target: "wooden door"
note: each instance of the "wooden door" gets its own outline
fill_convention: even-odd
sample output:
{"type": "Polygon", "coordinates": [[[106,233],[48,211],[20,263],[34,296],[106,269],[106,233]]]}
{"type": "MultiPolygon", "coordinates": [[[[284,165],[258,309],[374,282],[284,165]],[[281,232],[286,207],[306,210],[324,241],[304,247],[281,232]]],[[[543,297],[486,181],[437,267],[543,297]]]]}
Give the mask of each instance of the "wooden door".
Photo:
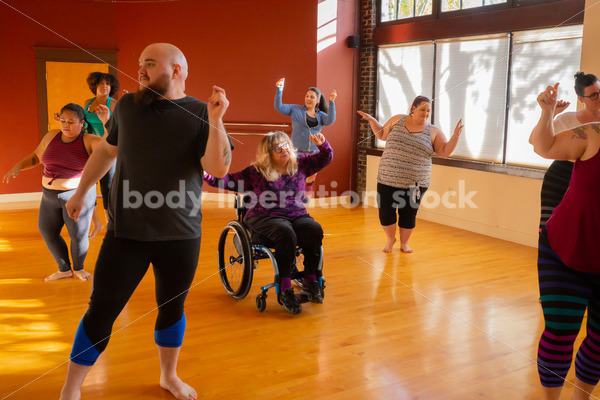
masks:
{"type": "Polygon", "coordinates": [[[93,96],[87,86],[86,79],[89,73],[95,71],[109,72],[117,77],[117,50],[99,50],[71,48],[57,48],[35,47],[38,94],[39,135],[40,139],[52,128],[58,128],[54,123],[54,112],[58,112],[64,105],[70,102],[80,103],[93,96]],[[48,67],[52,71],[47,71],[48,67]]]}
{"type": "Polygon", "coordinates": [[[46,78],[47,102],[48,130],[60,128],[59,123],[54,120],[54,113],[59,112],[62,107],[69,103],[75,103],[85,107],[84,101],[94,97],[87,84],[86,79],[91,72],[101,72],[108,73],[109,69],[107,64],[101,63],[73,62],[64,62],[46,61],[46,78]]]}

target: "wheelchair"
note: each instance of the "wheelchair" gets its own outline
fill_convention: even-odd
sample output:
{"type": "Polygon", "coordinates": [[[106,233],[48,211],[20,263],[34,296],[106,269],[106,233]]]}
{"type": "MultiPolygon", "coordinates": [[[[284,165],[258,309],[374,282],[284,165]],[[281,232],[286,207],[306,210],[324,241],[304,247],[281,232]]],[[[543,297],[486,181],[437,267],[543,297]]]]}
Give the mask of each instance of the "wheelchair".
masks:
{"type": "MultiPolygon", "coordinates": [[[[261,292],[256,297],[256,305],[259,311],[263,312],[266,308],[267,291],[275,286],[276,294],[280,294],[279,272],[272,243],[267,238],[252,233],[248,227],[244,224],[243,219],[246,212],[245,204],[248,197],[242,198],[241,195],[236,195],[234,205],[238,219],[229,222],[222,230],[218,244],[218,258],[220,279],[227,293],[236,300],[241,300],[245,298],[251,289],[254,271],[258,268],[258,260],[270,259],[276,277],[273,282],[261,287],[261,292]]],[[[300,289],[304,288],[302,277],[304,272],[298,270],[297,266],[303,263],[302,249],[298,246],[296,250],[296,265],[291,275],[291,279],[300,289]]],[[[322,275],[323,251],[322,246],[317,274],[317,279],[322,297],[324,298],[325,280],[322,275]]],[[[297,295],[301,303],[309,301],[305,295],[297,295]]],[[[276,300],[281,304],[278,295],[276,300]]]]}

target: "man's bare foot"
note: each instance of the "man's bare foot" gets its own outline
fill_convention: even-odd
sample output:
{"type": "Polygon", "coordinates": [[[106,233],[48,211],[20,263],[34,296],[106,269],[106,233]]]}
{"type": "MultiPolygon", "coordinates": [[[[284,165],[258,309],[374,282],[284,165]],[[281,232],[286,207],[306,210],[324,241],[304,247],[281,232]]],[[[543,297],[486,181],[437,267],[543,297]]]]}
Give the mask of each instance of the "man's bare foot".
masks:
{"type": "Polygon", "coordinates": [[[61,272],[62,271],[56,272],[54,273],[44,279],[46,281],[50,281],[68,278],[71,278],[73,275],[73,273],[70,269],[69,271],[61,272]]]}
{"type": "Polygon", "coordinates": [[[176,376],[172,378],[165,378],[161,375],[160,382],[160,386],[164,389],[168,391],[179,400],[197,400],[197,394],[195,390],[190,386],[182,381],[179,377],[176,376]]]}
{"type": "Polygon", "coordinates": [[[89,239],[93,239],[104,227],[104,225],[100,222],[99,218],[98,221],[92,223],[92,228],[88,236],[89,239]]]}
{"type": "Polygon", "coordinates": [[[409,247],[408,244],[402,244],[400,250],[404,253],[411,253],[413,252],[412,248],[409,247]]]}
{"type": "Polygon", "coordinates": [[[73,272],[74,276],[78,278],[83,281],[89,280],[92,278],[92,274],[82,269],[81,270],[77,270],[73,272]]]}
{"type": "Polygon", "coordinates": [[[81,393],[82,392],[78,391],[75,393],[67,393],[63,387],[63,390],[61,391],[61,395],[59,400],[77,400],[81,399],[81,393]]]}
{"type": "Polygon", "coordinates": [[[388,239],[387,243],[383,250],[384,253],[391,253],[393,249],[393,245],[394,245],[396,241],[395,237],[393,240],[388,239]]]}

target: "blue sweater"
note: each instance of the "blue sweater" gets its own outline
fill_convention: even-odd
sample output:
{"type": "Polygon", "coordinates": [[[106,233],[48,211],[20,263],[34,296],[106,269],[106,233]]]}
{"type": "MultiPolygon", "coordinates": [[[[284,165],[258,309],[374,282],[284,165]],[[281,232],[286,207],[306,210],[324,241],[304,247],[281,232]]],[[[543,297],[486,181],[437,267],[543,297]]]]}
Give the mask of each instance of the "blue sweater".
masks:
{"type": "Polygon", "coordinates": [[[274,102],[274,106],[277,111],[284,115],[291,116],[292,122],[292,134],[291,138],[295,148],[302,152],[311,151],[318,151],[317,146],[312,143],[309,138],[309,134],[315,134],[320,133],[323,127],[330,125],[334,122],[336,117],[335,110],[335,105],[334,101],[329,101],[329,114],[317,110],[316,114],[318,125],[311,128],[306,124],[306,111],[307,109],[305,105],[287,104],[282,104],[282,97],[283,87],[277,87],[274,102]]]}

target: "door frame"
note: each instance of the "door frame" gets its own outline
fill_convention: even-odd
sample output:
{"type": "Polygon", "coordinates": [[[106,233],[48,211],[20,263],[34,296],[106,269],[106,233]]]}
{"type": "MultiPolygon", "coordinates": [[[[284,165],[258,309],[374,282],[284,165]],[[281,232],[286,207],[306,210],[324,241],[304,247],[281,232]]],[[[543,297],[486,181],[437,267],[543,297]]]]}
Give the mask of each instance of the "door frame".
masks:
{"type": "Polygon", "coordinates": [[[46,77],[46,61],[61,62],[94,63],[103,62],[108,64],[110,74],[117,76],[117,54],[118,50],[108,50],[88,49],[84,50],[76,48],[34,47],[36,62],[38,102],[38,112],[39,130],[40,140],[48,131],[48,109],[46,77]]]}

